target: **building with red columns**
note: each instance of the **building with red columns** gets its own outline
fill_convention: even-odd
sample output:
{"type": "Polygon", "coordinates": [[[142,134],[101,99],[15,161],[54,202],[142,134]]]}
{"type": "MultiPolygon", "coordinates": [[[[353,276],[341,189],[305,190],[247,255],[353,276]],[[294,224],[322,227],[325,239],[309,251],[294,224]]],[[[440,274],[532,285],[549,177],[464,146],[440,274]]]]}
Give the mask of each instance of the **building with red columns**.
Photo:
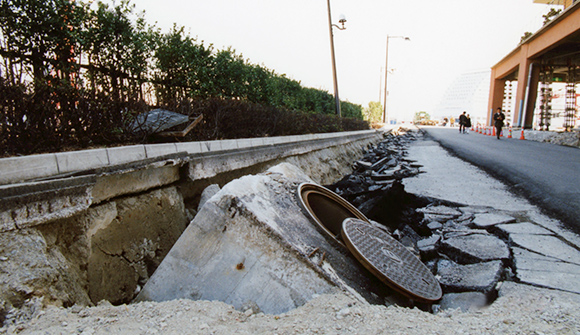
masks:
{"type": "Polygon", "coordinates": [[[534,119],[534,110],[539,110],[536,116],[536,125],[543,130],[548,130],[553,115],[551,106],[553,94],[551,86],[554,82],[566,83],[566,105],[563,112],[564,122],[564,128],[570,129],[576,126],[577,112],[577,101],[576,87],[580,80],[580,1],[574,0],[536,0],[533,2],[564,5],[564,10],[557,16],[535,33],[523,41],[520,45],[491,68],[491,81],[488,107],[487,124],[492,125],[492,116],[496,108],[504,106],[504,99],[509,99],[506,95],[506,83],[511,86],[512,82],[517,81],[513,110],[512,124],[516,127],[532,128],[534,119]]]}

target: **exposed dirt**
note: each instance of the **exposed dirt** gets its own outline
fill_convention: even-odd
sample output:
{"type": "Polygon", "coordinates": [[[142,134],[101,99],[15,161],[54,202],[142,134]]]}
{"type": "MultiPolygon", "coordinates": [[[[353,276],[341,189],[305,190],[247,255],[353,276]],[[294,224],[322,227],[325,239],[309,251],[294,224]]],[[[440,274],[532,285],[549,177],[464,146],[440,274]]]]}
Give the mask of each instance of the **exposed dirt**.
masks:
{"type": "Polygon", "coordinates": [[[106,302],[95,307],[83,307],[75,306],[68,308],[49,307],[43,310],[39,308],[39,300],[30,308],[38,308],[32,320],[21,323],[17,321],[8,327],[0,329],[0,333],[43,334],[226,334],[395,334],[580,334],[580,315],[578,311],[580,296],[510,283],[505,283],[507,294],[501,297],[492,305],[483,309],[464,312],[457,310],[448,310],[433,314],[414,309],[393,306],[387,307],[363,303],[343,293],[319,296],[302,307],[280,315],[255,314],[250,310],[243,312],[221,302],[178,300],[160,303],[146,302],[130,305],[112,306],[106,302]]]}

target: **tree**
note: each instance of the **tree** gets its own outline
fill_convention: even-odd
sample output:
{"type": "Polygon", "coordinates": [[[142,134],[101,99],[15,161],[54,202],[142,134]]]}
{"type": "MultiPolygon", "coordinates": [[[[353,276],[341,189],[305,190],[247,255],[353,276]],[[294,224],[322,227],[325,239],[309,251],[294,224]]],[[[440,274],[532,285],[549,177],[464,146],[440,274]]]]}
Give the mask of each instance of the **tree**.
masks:
{"type": "Polygon", "coordinates": [[[369,102],[369,103],[368,107],[363,110],[363,119],[368,121],[372,123],[378,123],[382,121],[383,108],[381,103],[374,101],[369,102]]]}
{"type": "Polygon", "coordinates": [[[196,40],[192,38],[184,33],[184,27],[178,28],[175,24],[170,32],[158,37],[154,58],[155,58],[154,80],[156,84],[156,90],[158,102],[163,103],[169,103],[186,98],[204,97],[213,91],[210,73],[212,61],[212,47],[205,48],[203,44],[197,44],[196,40]]]}
{"type": "Polygon", "coordinates": [[[418,111],[420,112],[416,112],[414,116],[414,123],[419,123],[423,121],[429,121],[430,119],[430,114],[425,111],[418,111]]]}

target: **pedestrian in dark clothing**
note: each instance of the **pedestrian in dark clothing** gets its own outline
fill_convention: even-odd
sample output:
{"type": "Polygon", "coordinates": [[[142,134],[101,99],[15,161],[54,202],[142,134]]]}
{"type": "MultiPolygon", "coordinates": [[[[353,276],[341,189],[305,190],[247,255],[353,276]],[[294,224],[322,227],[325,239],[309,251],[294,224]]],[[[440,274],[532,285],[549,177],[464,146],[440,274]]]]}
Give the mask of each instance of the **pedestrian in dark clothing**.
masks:
{"type": "Polygon", "coordinates": [[[459,132],[461,133],[465,133],[465,127],[467,116],[466,118],[466,113],[465,111],[460,115],[459,120],[459,132]]]}
{"type": "Polygon", "coordinates": [[[498,107],[495,114],[493,115],[494,125],[496,129],[496,133],[497,139],[500,139],[501,132],[504,125],[505,116],[501,109],[501,108],[498,107]]]}
{"type": "Polygon", "coordinates": [[[468,113],[466,116],[465,127],[467,129],[463,131],[467,133],[468,133],[469,129],[472,126],[470,116],[468,113]]]}

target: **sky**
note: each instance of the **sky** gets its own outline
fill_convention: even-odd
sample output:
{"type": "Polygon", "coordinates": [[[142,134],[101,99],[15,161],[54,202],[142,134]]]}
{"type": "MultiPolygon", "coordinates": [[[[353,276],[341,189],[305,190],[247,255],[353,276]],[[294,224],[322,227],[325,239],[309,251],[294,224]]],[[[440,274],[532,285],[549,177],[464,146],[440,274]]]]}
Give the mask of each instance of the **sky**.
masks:
{"type": "MultiPolygon", "coordinates": [[[[331,0],[332,22],[337,24],[341,14],[346,17],[346,30],[334,29],[334,37],[339,93],[340,98],[366,107],[370,101],[384,101],[383,88],[387,36],[409,36],[410,41],[395,37],[389,39],[388,58],[388,116],[411,119],[415,112],[434,110],[448,86],[463,73],[487,70],[515,48],[526,31],[535,32],[542,26],[542,15],[549,11],[549,6],[528,0],[331,0]]],[[[303,86],[321,89],[334,93],[333,87],[327,1],[318,0],[132,0],[138,11],[145,10],[145,20],[167,32],[175,23],[206,46],[212,44],[218,51],[230,47],[254,64],[258,64],[300,82],[303,86]]]]}

